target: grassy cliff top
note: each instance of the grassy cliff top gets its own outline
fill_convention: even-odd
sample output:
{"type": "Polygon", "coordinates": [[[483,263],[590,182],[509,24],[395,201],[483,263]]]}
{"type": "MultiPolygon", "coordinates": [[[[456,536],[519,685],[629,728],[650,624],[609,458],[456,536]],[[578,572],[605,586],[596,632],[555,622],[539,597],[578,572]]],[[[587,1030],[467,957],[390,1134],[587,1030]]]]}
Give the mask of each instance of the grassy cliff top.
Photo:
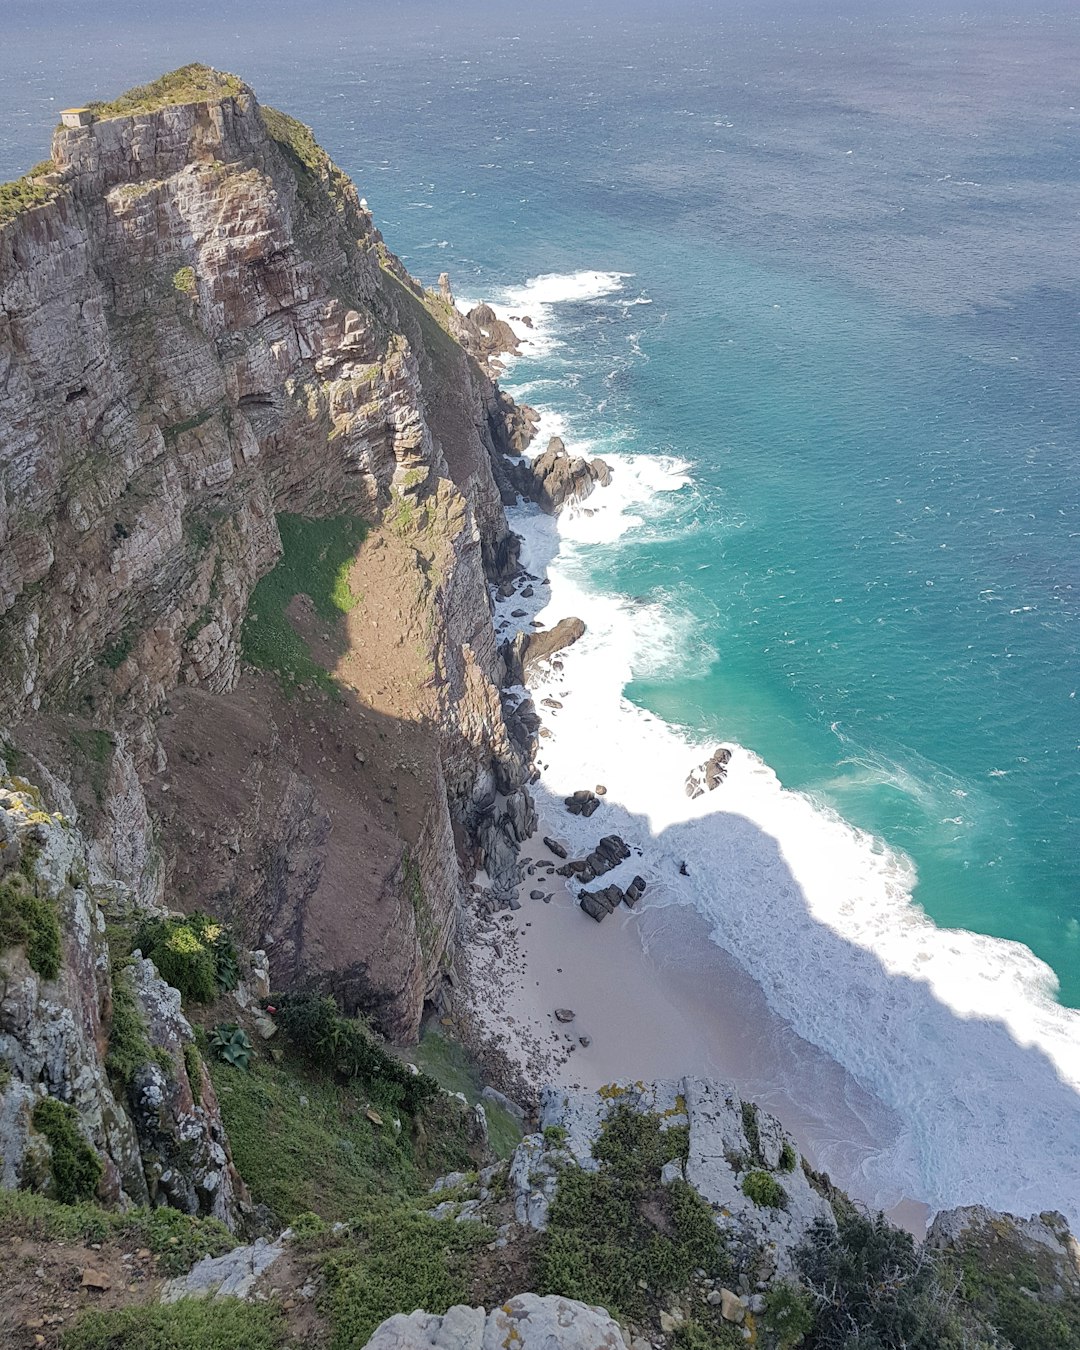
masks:
{"type": "Polygon", "coordinates": [[[91,102],[85,107],[98,118],[107,118],[152,112],[165,107],[217,99],[248,92],[248,87],[236,76],[194,62],[169,73],[148,84],[134,87],[109,102],[91,102]]]}
{"type": "Polygon", "coordinates": [[[0,183],[0,226],[7,224],[23,211],[51,200],[56,194],[56,189],[42,179],[56,168],[50,160],[37,165],[21,178],[8,183],[0,183]]]}

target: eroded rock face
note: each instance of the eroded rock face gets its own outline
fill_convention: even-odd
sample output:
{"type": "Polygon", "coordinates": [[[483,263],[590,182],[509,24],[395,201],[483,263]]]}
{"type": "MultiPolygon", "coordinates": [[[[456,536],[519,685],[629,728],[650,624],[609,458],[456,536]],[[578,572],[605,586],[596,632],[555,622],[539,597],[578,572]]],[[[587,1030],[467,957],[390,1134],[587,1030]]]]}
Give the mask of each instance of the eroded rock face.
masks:
{"type": "MultiPolygon", "coordinates": [[[[248,927],[253,946],[267,936],[273,976],[333,989],[399,1039],[412,1037],[452,940],[463,871],[481,860],[480,823],[493,792],[509,798],[526,779],[527,747],[507,727],[499,691],[504,672],[492,629],[488,586],[516,570],[517,542],[506,526],[504,457],[527,446],[536,419],[497,389],[485,360],[455,343],[481,328],[421,288],[387,249],[354,188],[298,124],[267,109],[244,87],[234,94],[56,131],[56,197],[0,228],[0,724],[37,749],[61,788],[95,782],[82,818],[94,874],[122,884],[134,904],[195,904],[248,927]],[[360,514],[392,542],[403,604],[349,633],[349,642],[413,648],[426,672],[384,712],[426,729],[409,753],[423,764],[412,834],[378,806],[354,830],[336,829],[335,766],[292,764],[277,778],[263,771],[241,820],[196,814],[183,841],[167,823],[166,792],[194,804],[217,795],[211,758],[180,760],[163,722],[179,690],[239,700],[254,723],[279,728],[279,751],[299,744],[242,667],[239,637],[252,589],[281,553],[277,514],[360,514]],[[387,851],[351,925],[325,923],[358,834],[379,833],[387,851]],[[71,738],[105,735],[85,764],[66,753],[71,738]],[[55,733],[58,710],[75,707],[83,722],[55,733]]],[[[380,697],[377,678],[353,681],[355,711],[363,715],[380,697]]],[[[321,734],[327,717],[316,707],[309,720],[321,734]]],[[[373,783],[375,802],[395,788],[373,783]]]]}
{"type": "Polygon", "coordinates": [[[519,1350],[626,1350],[626,1342],[618,1324],[605,1311],[570,1299],[526,1293],[514,1297],[487,1314],[484,1309],[457,1305],[441,1316],[420,1312],[396,1315],[380,1325],[367,1344],[370,1350],[500,1350],[512,1344],[519,1350]]]}
{"type": "Polygon", "coordinates": [[[586,625],[578,618],[571,616],[562,619],[550,629],[532,632],[522,632],[502,644],[502,654],[506,666],[508,683],[512,684],[525,685],[530,674],[540,663],[548,661],[580,639],[586,631],[586,625]]]}
{"type": "Polygon", "coordinates": [[[990,1272],[1028,1271],[1034,1280],[1041,1301],[1058,1302],[1067,1297],[1080,1297],[1080,1242],[1073,1236],[1063,1215],[1050,1211],[1024,1219],[995,1212],[981,1206],[969,1206],[939,1213],[930,1228],[927,1241],[934,1248],[955,1253],[959,1258],[974,1258],[980,1268],[990,1272]]]}
{"type": "Polygon", "coordinates": [[[560,437],[552,437],[546,449],[530,466],[534,481],[533,491],[529,494],[546,514],[555,514],[565,505],[583,500],[590,495],[597,485],[606,486],[610,481],[610,468],[605,461],[598,459],[587,461],[583,457],[570,455],[560,437]]]}
{"type": "Polygon", "coordinates": [[[0,1087],[0,1185],[52,1188],[49,1143],[33,1129],[33,1109],[41,1097],[52,1097],[75,1108],[80,1131],[105,1166],[98,1196],[107,1203],[169,1203],[192,1214],[214,1215],[235,1230],[250,1209],[245,1190],[235,1173],[210,1076],[200,1065],[198,1084],[190,1081],[183,1048],[195,1038],[180,1008],[180,994],[162,981],[150,961],[136,961],[120,975],[134,994],[147,1041],[159,1054],[137,1067],[129,1085],[111,1080],[105,1066],[112,1020],[114,977],[99,900],[109,897],[91,884],[85,842],[67,817],[49,810],[40,793],[24,779],[0,773],[0,839],[6,840],[0,883],[26,885],[57,917],[61,939],[57,973],[33,968],[33,952],[21,942],[0,952],[0,1058],[9,1074],[0,1087]]]}

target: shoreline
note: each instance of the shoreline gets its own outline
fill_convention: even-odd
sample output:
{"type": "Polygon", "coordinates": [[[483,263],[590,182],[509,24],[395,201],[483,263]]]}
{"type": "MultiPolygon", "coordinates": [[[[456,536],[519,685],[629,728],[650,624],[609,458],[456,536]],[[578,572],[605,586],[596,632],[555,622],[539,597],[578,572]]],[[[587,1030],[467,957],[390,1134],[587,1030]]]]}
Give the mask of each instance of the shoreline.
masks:
{"type": "MultiPolygon", "coordinates": [[[[655,1080],[697,1076],[731,1082],[792,1132],[809,1162],[857,1200],[877,1209],[879,1198],[861,1182],[860,1170],[882,1147],[867,1124],[868,1117],[881,1129],[888,1113],[823,1052],[801,1039],[769,1009],[758,985],[709,935],[703,919],[687,905],[649,907],[648,893],[633,913],[621,906],[600,925],[583,913],[562,876],[546,882],[536,860],[560,861],[541,842],[545,833],[559,838],[559,815],[544,807],[537,832],[521,850],[526,872],[518,894],[519,910],[504,909],[482,927],[475,924],[465,947],[465,994],[474,1030],[532,1084],[594,1089],[615,1081],[655,1080]],[[800,1094],[783,1090],[775,1071],[786,1066],[793,1079],[816,1079],[828,1103],[817,1109],[800,1094]],[[689,949],[699,954],[699,968],[690,971],[681,961],[689,949]],[[550,902],[529,897],[531,891],[555,892],[550,902]],[[558,1021],[555,1009],[573,1012],[572,1021],[558,1021]]],[[[897,1195],[883,1205],[888,1218],[921,1240],[933,1213],[921,1199],[897,1195]]],[[[622,868],[633,872],[634,855],[622,868]]],[[[618,868],[602,882],[620,877],[618,868]]]]}

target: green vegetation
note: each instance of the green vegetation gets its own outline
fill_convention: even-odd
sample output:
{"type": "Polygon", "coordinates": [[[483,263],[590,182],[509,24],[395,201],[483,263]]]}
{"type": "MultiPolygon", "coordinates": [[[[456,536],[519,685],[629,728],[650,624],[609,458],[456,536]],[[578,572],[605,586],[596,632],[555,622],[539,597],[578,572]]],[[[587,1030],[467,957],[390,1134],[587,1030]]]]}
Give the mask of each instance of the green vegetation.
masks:
{"type": "Polygon", "coordinates": [[[673,1344],[676,1350],[732,1350],[736,1347],[744,1347],[746,1343],[743,1337],[741,1328],[721,1321],[714,1321],[706,1325],[696,1320],[692,1319],[676,1328],[673,1334],[673,1344]]]}
{"type": "Polygon", "coordinates": [[[477,1256],[495,1235],[485,1226],[472,1221],[452,1222],[433,1219],[413,1207],[400,1207],[383,1213],[369,1214],[354,1224],[349,1242],[325,1261],[329,1308],[333,1326],[331,1350],[351,1350],[364,1345],[379,1324],[391,1315],[420,1308],[440,1315],[456,1304],[472,1303],[471,1289],[477,1256]]]}
{"type": "Polygon", "coordinates": [[[981,1315],[1004,1335],[1016,1350],[1075,1350],[1080,1344],[1080,1297],[1067,1296],[1054,1303],[1037,1300],[1043,1289],[1038,1272],[1032,1263],[1010,1263],[1007,1269],[996,1269],[994,1262],[969,1253],[962,1262],[960,1288],[964,1297],[981,1315]]]}
{"type": "Polygon", "coordinates": [[[565,1127],[558,1125],[549,1125],[544,1127],[542,1134],[546,1146],[554,1148],[559,1148],[566,1142],[567,1134],[565,1127]]]}
{"type": "Polygon", "coordinates": [[[789,1173],[793,1171],[798,1161],[797,1154],[792,1145],[786,1139],[782,1146],[777,1170],[783,1173],[789,1173]]]}
{"type": "Polygon", "coordinates": [[[425,1191],[434,1175],[474,1165],[465,1145],[460,1105],[445,1096],[431,1103],[408,1130],[404,1121],[399,1133],[389,1110],[369,1105],[356,1084],[344,1084],[288,1054],[281,1064],[255,1059],[248,1074],[237,1073],[213,1059],[208,1063],[231,1142],[234,1160],[257,1202],[266,1205],[282,1223],[291,1223],[301,1214],[315,1212],[329,1222],[349,1220],[378,1201],[397,1200],[425,1191]]]}
{"type": "Polygon", "coordinates": [[[0,1239],[19,1237],[37,1240],[102,1242],[110,1238],[122,1239],[137,1247],[146,1247],[158,1256],[158,1269],[165,1275],[176,1275],[184,1272],[205,1255],[217,1256],[232,1249],[237,1242],[222,1224],[213,1219],[192,1217],[170,1208],[138,1209],[122,1213],[87,1203],[65,1204],[30,1191],[0,1190],[0,1239]]]}
{"type": "Polygon", "coordinates": [[[243,1071],[249,1070],[253,1054],[253,1046],[246,1032],[236,1024],[221,1023],[212,1028],[207,1042],[221,1061],[243,1071]]]}
{"type": "Polygon", "coordinates": [[[202,1099],[202,1058],[197,1047],[194,1043],[190,1042],[183,1045],[183,1057],[185,1069],[195,1104],[200,1106],[202,1099]]]}
{"type": "Polygon", "coordinates": [[[104,1170],[102,1160],[83,1137],[78,1126],[78,1115],[73,1107],[48,1096],[38,1101],[33,1110],[32,1119],[34,1128],[46,1137],[51,1149],[50,1171],[57,1198],[62,1204],[90,1200],[95,1194],[104,1170]]]}
{"type": "Polygon", "coordinates": [[[767,1170],[755,1170],[748,1173],[744,1179],[741,1188],[743,1192],[756,1206],[772,1208],[785,1208],[787,1201],[787,1195],[783,1188],[767,1170]]]}
{"type": "Polygon", "coordinates": [[[105,1062],[108,1073],[124,1087],[130,1085],[138,1069],[150,1062],[155,1062],[165,1068],[169,1068],[171,1062],[165,1050],[151,1046],[145,1022],[127,972],[128,961],[121,958],[114,960],[112,975],[112,1017],[110,1025],[108,1047],[105,1062]]]}
{"type": "Polygon", "coordinates": [[[135,634],[133,627],[127,627],[118,637],[116,641],[103,648],[100,654],[100,662],[111,670],[116,670],[129,656],[134,646],[135,634]]]}
{"type": "Polygon", "coordinates": [[[348,578],[350,567],[367,530],[366,523],[352,516],[310,520],[285,514],[276,517],[284,551],[275,568],[260,580],[252,595],[242,631],[241,647],[244,658],[252,664],[276,674],[287,691],[312,682],[330,692],[337,691],[331,676],[313,660],[308,645],[287,619],[286,610],[294,595],[308,594],[319,616],[329,624],[354,608],[361,598],[350,589],[348,578]]]}
{"type": "Polygon", "coordinates": [[[416,1064],[446,1091],[463,1094],[472,1106],[482,1103],[487,1118],[489,1143],[494,1155],[501,1159],[509,1158],[522,1138],[522,1129],[517,1119],[497,1103],[481,1098],[483,1080],[465,1048],[460,1043],[445,1036],[437,1028],[427,1027],[414,1053],[416,1064]]]}
{"type": "Polygon", "coordinates": [[[181,992],[182,996],[203,1003],[211,1002],[221,993],[236,987],[239,977],[236,952],[228,932],[221,923],[202,913],[196,912],[183,918],[151,919],[144,922],[135,933],[133,944],[152,960],[163,978],[181,992]]]}
{"type": "Polygon", "coordinates": [[[110,102],[93,102],[85,106],[99,119],[148,113],[169,106],[214,100],[244,92],[245,86],[237,77],[194,62],[171,72],[148,84],[132,88],[110,102]]]}
{"type": "Polygon", "coordinates": [[[446,329],[429,307],[384,264],[382,271],[383,278],[393,294],[403,319],[412,319],[420,334],[422,350],[430,362],[435,379],[435,388],[430,392],[437,393],[440,386],[448,385],[458,378],[464,367],[465,354],[459,343],[446,329]]]}
{"type": "Polygon", "coordinates": [[[185,1300],[167,1305],[135,1306],[113,1311],[88,1310],[61,1338],[61,1350],[279,1350],[287,1344],[287,1327],[281,1310],[272,1305],[229,1299],[215,1300],[185,1300]]]}
{"type": "Polygon", "coordinates": [[[172,281],[173,286],[176,291],[190,297],[194,297],[197,293],[196,276],[194,270],[191,266],[182,266],[173,274],[172,281]]]}
{"type": "Polygon", "coordinates": [[[333,1075],[360,1082],[372,1098],[389,1109],[401,1109],[411,1114],[438,1095],[439,1085],[425,1074],[412,1072],[403,1062],[383,1049],[359,1020],[342,1016],[332,998],[310,995],[287,995],[278,1002],[277,1022],[302,1056],[313,1066],[333,1075]]]}
{"type": "Polygon", "coordinates": [[[109,772],[114,746],[113,737],[106,731],[93,729],[75,728],[69,734],[69,743],[74,757],[78,762],[78,778],[88,784],[98,806],[103,804],[107,789],[109,772]]]}
{"type": "Polygon", "coordinates": [[[766,1295],[765,1324],[778,1340],[778,1350],[789,1350],[799,1344],[812,1331],[814,1324],[814,1304],[809,1294],[798,1286],[786,1281],[777,1281],[766,1295]]]}
{"type": "Polygon", "coordinates": [[[50,160],[38,165],[20,179],[0,184],[0,226],[6,225],[24,210],[46,203],[57,195],[57,189],[40,180],[42,175],[52,172],[55,166],[50,160]]]}
{"type": "Polygon", "coordinates": [[[816,1296],[817,1311],[813,1336],[807,1343],[815,1350],[848,1350],[854,1346],[877,1350],[959,1350],[974,1343],[965,1333],[952,1293],[943,1287],[939,1269],[931,1254],[917,1248],[911,1235],[890,1225],[881,1213],[872,1219],[852,1209],[838,1213],[836,1231],[821,1219],[813,1226],[807,1244],[796,1254],[803,1277],[816,1296]]]}
{"type": "Polygon", "coordinates": [[[29,964],[43,979],[52,980],[59,974],[62,956],[62,937],[55,907],[49,900],[40,895],[28,857],[24,854],[23,867],[0,881],[0,950],[20,945],[25,947],[29,964]]]}
{"type": "Polygon", "coordinates": [[[569,1166],[561,1175],[537,1261],[537,1288],[540,1293],[558,1293],[606,1308],[615,1316],[641,1322],[671,1294],[687,1289],[696,1268],[720,1278],[729,1272],[726,1257],[710,1206],[681,1179],[666,1187],[659,1182],[665,1162],[686,1157],[687,1131],[663,1128],[659,1116],[638,1114],[626,1104],[616,1103],[593,1149],[600,1170],[591,1173],[569,1166]]]}

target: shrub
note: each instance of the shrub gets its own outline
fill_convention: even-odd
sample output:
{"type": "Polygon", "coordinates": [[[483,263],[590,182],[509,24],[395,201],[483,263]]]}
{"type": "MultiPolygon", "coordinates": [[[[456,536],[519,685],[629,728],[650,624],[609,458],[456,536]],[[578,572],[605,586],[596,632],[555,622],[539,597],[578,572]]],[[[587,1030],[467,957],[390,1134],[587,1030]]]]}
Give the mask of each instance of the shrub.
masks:
{"type": "Polygon", "coordinates": [[[190,297],[196,295],[196,277],[193,268],[189,266],[183,266],[173,274],[172,283],[175,290],[190,297]]]}
{"type": "Polygon", "coordinates": [[[782,1146],[777,1170],[784,1173],[789,1173],[793,1171],[797,1163],[797,1153],[791,1144],[786,1139],[782,1146]]]}
{"type": "Polygon", "coordinates": [[[779,1350],[787,1350],[798,1345],[814,1327],[814,1306],[810,1295],[798,1286],[786,1281],[777,1281],[766,1295],[765,1325],[776,1336],[779,1350]]]}
{"type": "Polygon", "coordinates": [[[228,933],[221,923],[202,913],[196,912],[184,918],[150,919],[135,932],[134,944],[154,963],[163,979],[179,990],[184,997],[203,1003],[212,1001],[223,991],[236,987],[238,972],[236,952],[228,933]]]}
{"type": "Polygon", "coordinates": [[[768,1171],[755,1170],[748,1173],[744,1179],[741,1188],[746,1196],[757,1206],[770,1208],[785,1208],[787,1203],[787,1195],[783,1188],[768,1171]]]}
{"type": "Polygon", "coordinates": [[[567,1131],[563,1126],[557,1125],[549,1125],[544,1127],[543,1132],[543,1138],[546,1145],[553,1147],[560,1147],[565,1143],[567,1136],[567,1131]]]}
{"type": "Polygon", "coordinates": [[[78,1127],[78,1115],[74,1108],[48,1096],[37,1103],[32,1114],[33,1127],[44,1135],[51,1148],[51,1174],[57,1197],[63,1204],[93,1199],[104,1170],[100,1157],[83,1137],[78,1127]]]}
{"type": "Polygon", "coordinates": [[[593,1149],[600,1166],[596,1173],[568,1167],[560,1176],[537,1259],[537,1287],[539,1293],[557,1293],[607,1308],[613,1315],[642,1321],[653,1302],[687,1287],[694,1269],[701,1268],[718,1277],[727,1273],[727,1261],[710,1206],[681,1179],[666,1187],[659,1180],[664,1163],[680,1155],[684,1142],[675,1130],[663,1131],[657,1115],[641,1115],[620,1102],[610,1114],[593,1149]]]}
{"type": "Polygon", "coordinates": [[[61,1337],[61,1350],[278,1350],[286,1344],[287,1327],[281,1310],[275,1306],[227,1298],[212,1300],[183,1300],[173,1304],[130,1307],[111,1311],[88,1311],[61,1337]]]}
{"type": "Polygon", "coordinates": [[[804,1279],[816,1299],[817,1313],[812,1343],[816,1350],[842,1350],[865,1346],[877,1350],[956,1350],[972,1341],[964,1336],[950,1293],[942,1288],[939,1269],[926,1249],[917,1249],[911,1235],[890,1225],[881,1213],[872,1219],[852,1209],[838,1214],[836,1231],[822,1219],[813,1224],[808,1241],[795,1255],[804,1279]]]}
{"type": "Polygon", "coordinates": [[[331,1350],[351,1350],[365,1344],[379,1324],[392,1315],[421,1308],[430,1313],[443,1314],[456,1304],[471,1303],[471,1282],[479,1253],[493,1238],[492,1230],[476,1222],[437,1220],[412,1208],[400,1208],[359,1220],[353,1227],[353,1241],[329,1258],[325,1264],[333,1329],[331,1350]]]}
{"type": "Polygon", "coordinates": [[[0,882],[0,948],[24,945],[30,967],[47,980],[56,979],[62,963],[62,938],[58,918],[53,904],[38,894],[34,882],[21,871],[10,875],[0,882]]]}
{"type": "Polygon", "coordinates": [[[361,1079],[372,1093],[391,1106],[398,1105],[412,1115],[422,1104],[438,1095],[438,1084],[425,1074],[413,1072],[379,1045],[357,1019],[343,1017],[333,999],[311,995],[283,996],[278,1005],[277,1020],[280,1027],[308,1061],[327,1071],[352,1079],[361,1079]]]}
{"type": "Polygon", "coordinates": [[[143,1017],[126,971],[127,962],[120,960],[113,966],[112,983],[112,1016],[105,1064],[109,1074],[126,1086],[130,1084],[139,1068],[151,1061],[161,1062],[162,1054],[168,1064],[168,1054],[151,1046],[143,1017]]]}

